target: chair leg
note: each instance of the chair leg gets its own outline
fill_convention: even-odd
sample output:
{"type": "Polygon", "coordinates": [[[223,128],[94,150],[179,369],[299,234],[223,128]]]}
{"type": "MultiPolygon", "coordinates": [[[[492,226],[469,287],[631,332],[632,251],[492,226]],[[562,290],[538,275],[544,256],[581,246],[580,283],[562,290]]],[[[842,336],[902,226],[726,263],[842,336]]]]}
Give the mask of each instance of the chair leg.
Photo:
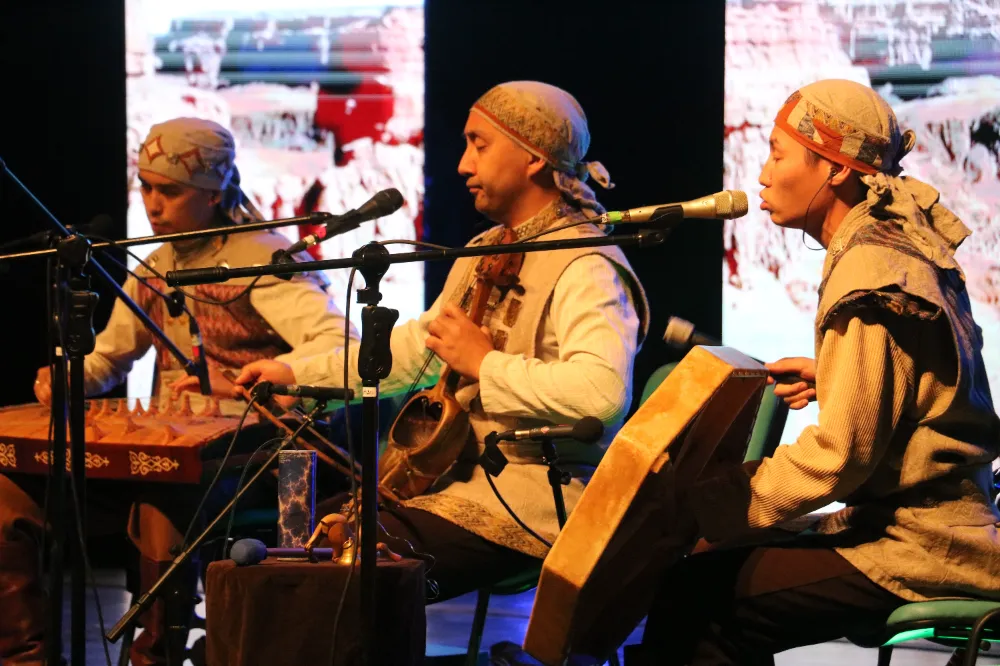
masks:
{"type": "Polygon", "coordinates": [[[988,623],[998,617],[1000,617],[1000,608],[989,611],[979,618],[973,626],[966,644],[964,666],[974,666],[977,662],[978,657],[982,640],[982,635],[988,623]]]}
{"type": "Polygon", "coordinates": [[[478,658],[489,605],[490,595],[490,589],[479,589],[477,597],[477,602],[468,644],[466,660],[466,666],[477,666],[478,658]]]}
{"type": "Polygon", "coordinates": [[[889,666],[891,661],[893,650],[893,646],[883,646],[878,648],[878,657],[877,666],[889,666]]]}

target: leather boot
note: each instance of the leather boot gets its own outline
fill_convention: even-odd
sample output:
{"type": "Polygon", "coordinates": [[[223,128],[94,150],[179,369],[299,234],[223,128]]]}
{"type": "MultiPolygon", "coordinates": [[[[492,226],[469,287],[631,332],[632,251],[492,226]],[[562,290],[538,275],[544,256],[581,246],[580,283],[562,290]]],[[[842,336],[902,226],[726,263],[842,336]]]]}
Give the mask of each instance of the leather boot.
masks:
{"type": "Polygon", "coordinates": [[[44,639],[46,619],[46,597],[39,575],[38,547],[32,540],[0,542],[0,662],[7,666],[35,664],[41,665],[45,659],[45,646],[44,639]]]}
{"type": "MultiPolygon", "coordinates": [[[[130,654],[132,666],[179,666],[184,662],[186,644],[196,602],[197,567],[190,560],[185,566],[175,572],[149,608],[139,619],[144,631],[132,643],[130,654]]],[[[148,590],[170,566],[172,562],[150,560],[140,555],[140,596],[148,590]]]]}

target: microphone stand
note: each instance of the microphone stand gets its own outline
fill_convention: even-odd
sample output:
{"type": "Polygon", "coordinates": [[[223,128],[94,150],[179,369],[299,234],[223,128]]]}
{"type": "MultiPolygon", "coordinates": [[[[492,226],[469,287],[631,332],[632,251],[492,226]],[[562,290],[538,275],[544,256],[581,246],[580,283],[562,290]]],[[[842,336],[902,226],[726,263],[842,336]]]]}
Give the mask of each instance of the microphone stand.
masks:
{"type": "MultiPolygon", "coordinates": [[[[133,629],[139,617],[154,601],[175,571],[188,561],[217,525],[222,521],[241,499],[267,471],[271,464],[277,460],[280,453],[287,448],[290,443],[294,442],[301,432],[315,424],[315,418],[326,409],[327,400],[317,400],[314,406],[295,430],[281,441],[279,445],[254,474],[208,524],[199,535],[194,538],[181,553],[177,555],[168,568],[161,576],[128,610],[105,636],[109,641],[116,642],[126,630],[133,629]]],[[[346,401],[353,399],[354,391],[345,388],[341,397],[346,401]]]]}
{"type": "MultiPolygon", "coordinates": [[[[571,474],[562,470],[558,465],[559,459],[553,438],[548,437],[539,439],[544,461],[548,468],[548,480],[552,490],[557,519],[560,530],[564,527],[567,520],[567,515],[562,487],[569,484],[572,478],[571,474]]],[[[487,474],[494,477],[498,477],[509,462],[498,446],[500,440],[497,432],[493,431],[485,437],[484,450],[478,461],[480,465],[487,474]]]]}
{"type": "MultiPolygon", "coordinates": [[[[289,275],[300,272],[344,268],[357,268],[366,279],[366,287],[358,292],[358,301],[366,304],[362,314],[362,334],[359,352],[358,368],[362,381],[363,409],[361,521],[361,620],[364,664],[374,666],[377,642],[375,585],[377,526],[378,412],[379,381],[389,375],[392,359],[389,343],[392,326],[399,312],[380,306],[379,281],[391,264],[433,260],[451,260],[457,258],[614,245],[646,247],[661,244],[682,216],[682,211],[662,215],[653,225],[657,230],[623,236],[608,236],[472,247],[391,254],[380,244],[372,242],[360,248],[349,258],[251,267],[194,269],[168,272],[166,278],[169,286],[223,282],[235,277],[254,277],[268,275],[289,275]]],[[[120,623],[106,636],[113,642],[121,636],[120,623]]]]}
{"type": "MultiPolygon", "coordinates": [[[[114,241],[102,241],[91,244],[94,249],[138,246],[150,244],[193,240],[202,238],[272,229],[287,226],[310,225],[319,225],[343,217],[323,212],[317,212],[308,215],[242,224],[229,227],[203,229],[159,235],[133,238],[114,241]]],[[[7,254],[0,258],[7,260],[52,256],[56,250],[44,249],[7,254]]],[[[0,163],[0,171],[2,171],[2,163],[0,163]]]]}
{"type": "Polygon", "coordinates": [[[74,554],[71,576],[71,631],[70,664],[85,666],[86,582],[83,552],[79,552],[85,531],[85,428],[84,357],[94,350],[96,343],[92,319],[99,295],[90,290],[89,272],[95,274],[104,285],[110,288],[190,375],[198,375],[198,368],[126,293],[92,255],[93,248],[150,244],[246,232],[300,224],[320,224],[338,216],[325,213],[247,224],[222,230],[210,229],[92,244],[85,236],[72,232],[62,224],[0,158],[0,176],[6,175],[32,202],[52,228],[49,249],[0,255],[0,261],[39,257],[46,257],[50,263],[51,282],[48,286],[53,314],[47,325],[51,342],[52,374],[51,419],[53,436],[49,478],[51,539],[49,567],[50,585],[46,624],[46,662],[58,665],[62,657],[63,610],[66,540],[71,537],[74,554]],[[68,470],[77,503],[67,525],[66,474],[68,470]]]}
{"type": "Polygon", "coordinates": [[[546,438],[542,440],[541,445],[544,461],[548,468],[548,480],[552,489],[558,523],[560,530],[565,526],[567,515],[562,489],[562,485],[568,485],[572,477],[569,473],[562,470],[558,465],[559,458],[553,439],[546,438]]]}
{"type": "Polygon", "coordinates": [[[84,357],[94,350],[96,343],[92,320],[99,297],[90,288],[90,271],[117,295],[180,363],[188,374],[196,374],[196,367],[92,256],[92,245],[85,237],[69,231],[0,159],[0,175],[5,175],[29,198],[53,229],[50,236],[55,247],[45,250],[0,256],[0,260],[39,256],[48,257],[51,280],[49,285],[52,316],[48,324],[51,355],[53,359],[51,414],[53,436],[49,480],[49,494],[51,533],[49,603],[46,622],[46,659],[49,664],[59,664],[62,657],[62,631],[65,561],[68,537],[74,554],[71,572],[70,612],[71,626],[70,664],[85,666],[86,586],[83,546],[86,506],[84,357]],[[67,471],[76,503],[73,513],[67,512],[67,471]]]}

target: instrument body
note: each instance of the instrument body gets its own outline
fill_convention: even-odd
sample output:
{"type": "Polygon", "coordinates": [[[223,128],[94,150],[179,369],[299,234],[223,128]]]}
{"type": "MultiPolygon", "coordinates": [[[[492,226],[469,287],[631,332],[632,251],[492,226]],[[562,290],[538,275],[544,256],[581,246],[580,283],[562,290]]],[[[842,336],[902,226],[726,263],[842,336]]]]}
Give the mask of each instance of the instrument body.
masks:
{"type": "MultiPolygon", "coordinates": [[[[219,451],[213,443],[221,443],[236,430],[244,406],[234,402],[185,393],[179,400],[172,400],[167,396],[150,398],[146,409],[138,399],[133,408],[129,408],[127,399],[89,400],[85,418],[86,477],[93,478],[179,483],[201,483],[204,463],[219,451]]],[[[33,474],[48,474],[50,465],[49,436],[50,408],[39,403],[0,408],[0,471],[33,474]]],[[[243,429],[259,431],[256,414],[249,414],[243,429]]],[[[256,432],[261,436],[271,436],[274,431],[269,426],[266,432],[256,432]]],[[[71,465],[67,446],[67,469],[71,465]]]]}
{"type": "Polygon", "coordinates": [[[561,665],[570,654],[587,654],[602,660],[616,650],[647,612],[663,571],[695,545],[668,531],[675,520],[677,491],[699,479],[742,462],[768,375],[763,365],[727,347],[694,347],[617,434],[544,561],[523,649],[548,666],[561,665]]]}
{"type": "MultiPolygon", "coordinates": [[[[454,396],[461,377],[445,365],[435,386],[416,393],[401,409],[389,432],[388,443],[379,461],[379,487],[381,492],[407,499],[422,494],[455,463],[468,441],[470,431],[469,416],[454,396]]],[[[523,253],[483,256],[476,266],[475,280],[460,304],[476,325],[481,325],[494,287],[510,287],[515,284],[524,258],[523,253]]],[[[501,240],[504,245],[516,241],[514,232],[507,227],[501,240]]]]}

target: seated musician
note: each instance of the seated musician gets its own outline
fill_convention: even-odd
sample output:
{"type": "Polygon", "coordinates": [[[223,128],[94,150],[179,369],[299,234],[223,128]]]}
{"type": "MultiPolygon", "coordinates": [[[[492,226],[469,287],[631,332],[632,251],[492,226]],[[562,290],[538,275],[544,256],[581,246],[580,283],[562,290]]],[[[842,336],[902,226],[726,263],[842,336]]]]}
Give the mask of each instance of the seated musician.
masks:
{"type": "Polygon", "coordinates": [[[681,499],[678,532],[707,538],[708,550],[688,557],[669,570],[648,619],[642,645],[649,664],[773,664],[772,653],[845,637],[879,636],[890,613],[903,604],[945,597],[1000,597],[1000,518],[991,501],[991,462],[998,454],[1000,430],[983,364],[981,331],[973,319],[963,274],[953,254],[970,232],[940,201],[937,190],[912,178],[900,177],[900,161],[916,143],[913,131],[901,132],[891,107],[870,88],[847,80],[824,80],[795,92],[778,113],[770,139],[770,155],[761,173],[763,207],[777,225],[809,234],[827,250],[816,320],[816,360],[791,358],[767,365],[773,375],[792,374],[815,380],[815,392],[803,383],[780,383],[775,390],[793,409],[819,399],[819,423],[804,430],[793,445],[779,447],[772,457],[696,483],[681,499]],[[727,547],[725,540],[753,538],[753,533],[822,508],[832,502],[844,502],[846,509],[822,516],[812,529],[787,541],[727,547]]]}
{"type": "MultiPolygon", "coordinates": [[[[237,280],[187,290],[201,300],[186,299],[201,329],[214,392],[228,395],[232,385],[219,373],[264,358],[296,359],[344,345],[344,319],[324,289],[325,281],[318,274],[283,280],[263,277],[247,295],[239,296],[249,282],[237,280]]],[[[143,202],[154,233],[161,234],[236,224],[260,217],[239,186],[234,140],[227,130],[213,122],[190,118],[178,118],[153,126],[139,153],[138,167],[143,202]]],[[[42,539],[45,478],[20,475],[0,476],[0,660],[5,664],[41,663],[44,653],[44,596],[39,583],[38,549],[42,539]]],[[[87,486],[89,533],[123,530],[126,526],[141,555],[140,584],[145,591],[174,559],[169,549],[180,543],[200,494],[200,488],[96,480],[87,486]]],[[[185,377],[180,365],[122,302],[117,302],[106,329],[97,338],[95,351],[85,358],[86,390],[89,396],[109,390],[123,381],[134,363],[152,346],[156,348],[157,393],[170,390],[170,383],[185,377]]],[[[146,262],[160,275],[171,269],[267,263],[275,250],[289,246],[284,237],[268,231],[164,245],[150,255],[146,262]]],[[[187,315],[171,317],[162,298],[131,276],[123,289],[180,348],[191,353],[187,315]]],[[[132,664],[164,663],[163,603],[158,601],[142,619],[145,631],[132,645],[132,664]]],[[[44,403],[52,397],[48,367],[39,370],[34,393],[44,403]]],[[[176,577],[187,598],[193,598],[194,568],[176,577]]],[[[155,277],[148,282],[161,291],[170,291],[155,277]]],[[[138,269],[146,279],[153,275],[146,269],[138,269]]]]}
{"type": "MultiPolygon", "coordinates": [[[[380,384],[383,395],[404,394],[411,385],[432,386],[445,364],[464,377],[456,396],[470,417],[472,431],[465,450],[453,467],[425,493],[381,512],[380,521],[389,535],[385,542],[401,555],[429,557],[428,577],[438,585],[430,600],[447,599],[490,584],[540,564],[549,548],[520,528],[493,493],[477,460],[487,433],[597,417],[608,426],[604,442],[610,441],[630,405],[632,360],[647,328],[645,296],[625,257],[613,247],[526,254],[515,288],[494,290],[481,326],[459,304],[472,287],[477,260],[458,261],[450,273],[443,292],[425,314],[392,329],[392,374],[380,384]],[[426,374],[419,374],[429,349],[437,355],[426,374]]],[[[610,186],[608,174],[600,163],[582,161],[590,141],[586,118],[577,101],[562,89],[538,82],[510,82],[493,87],[474,104],[465,125],[466,149],[458,167],[480,212],[498,225],[472,241],[476,244],[495,244],[508,229],[519,239],[603,212],[586,180],[589,173],[604,187],[610,186]]],[[[511,464],[495,479],[500,493],[526,525],[551,543],[558,531],[556,512],[538,444],[501,445],[511,464]]],[[[344,349],[291,362],[259,361],[246,366],[237,381],[248,385],[256,381],[342,386],[344,349]]],[[[580,475],[599,461],[603,448],[559,444],[560,459],[580,475]]],[[[584,486],[577,477],[564,490],[567,509],[572,509],[584,486]]],[[[352,386],[360,393],[357,345],[348,351],[352,386]]],[[[561,232],[553,238],[572,238],[601,233],[588,225],[561,232]]],[[[339,511],[342,501],[327,502],[327,512],[339,511]]]]}

